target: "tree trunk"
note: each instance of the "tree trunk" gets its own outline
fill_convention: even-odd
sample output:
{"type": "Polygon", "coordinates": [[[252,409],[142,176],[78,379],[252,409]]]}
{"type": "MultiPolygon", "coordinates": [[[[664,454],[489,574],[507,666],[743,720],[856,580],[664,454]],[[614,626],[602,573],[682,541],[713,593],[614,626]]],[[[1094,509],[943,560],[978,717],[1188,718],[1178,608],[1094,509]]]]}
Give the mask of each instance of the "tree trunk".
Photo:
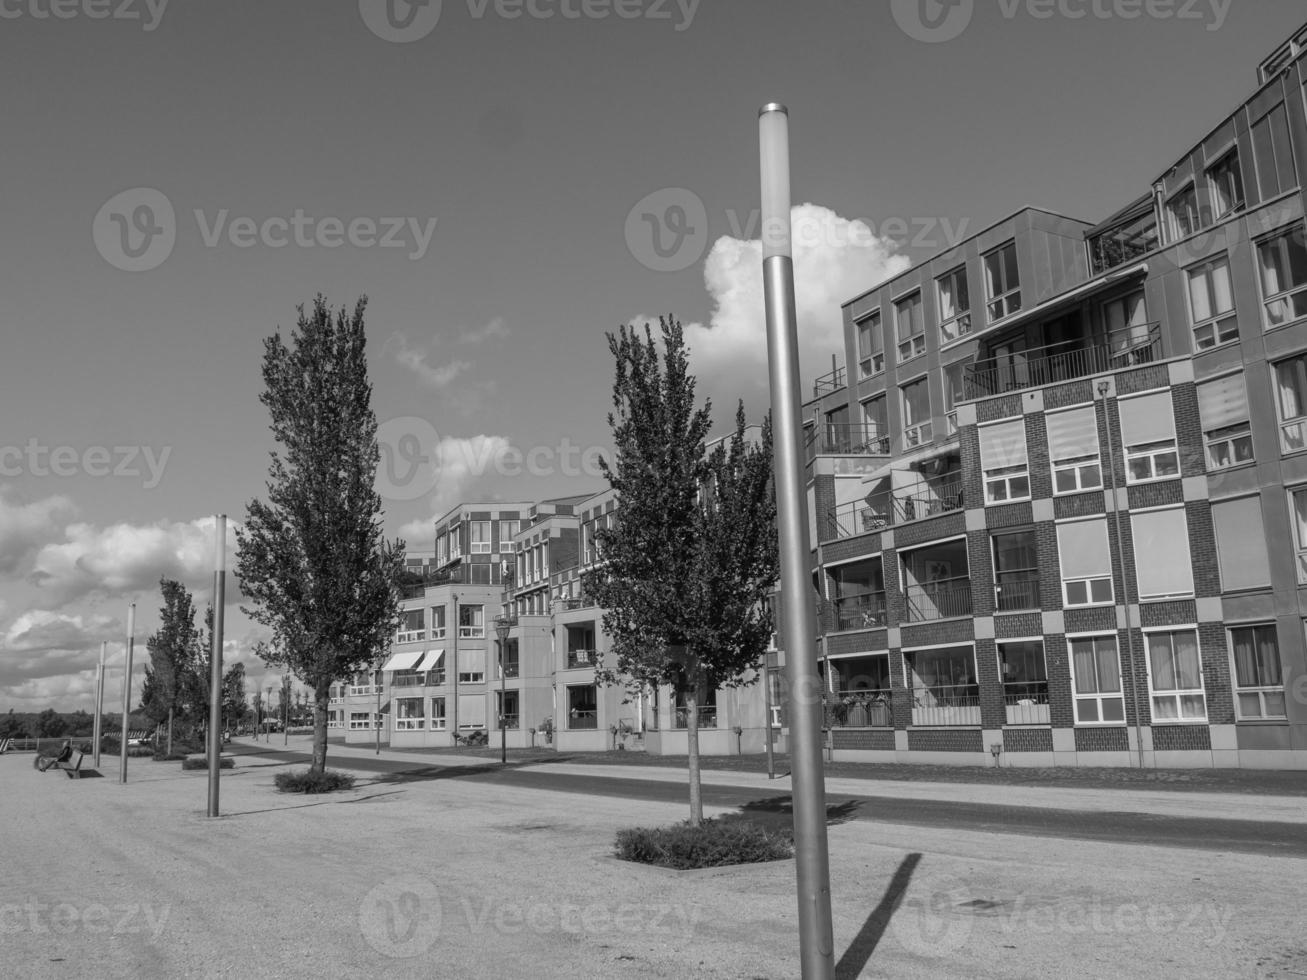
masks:
{"type": "Polygon", "coordinates": [[[168,713],[167,746],[166,754],[170,759],[173,752],[173,724],[174,712],[172,707],[170,707],[168,713]]]}
{"type": "Polygon", "coordinates": [[[696,681],[693,688],[686,694],[688,774],[690,797],[690,827],[700,827],[703,817],[699,749],[699,724],[698,707],[702,700],[702,681],[696,681]]]}
{"type": "Polygon", "coordinates": [[[320,683],[315,687],[313,749],[313,758],[310,772],[321,774],[326,769],[328,719],[328,707],[331,681],[320,683]]]}

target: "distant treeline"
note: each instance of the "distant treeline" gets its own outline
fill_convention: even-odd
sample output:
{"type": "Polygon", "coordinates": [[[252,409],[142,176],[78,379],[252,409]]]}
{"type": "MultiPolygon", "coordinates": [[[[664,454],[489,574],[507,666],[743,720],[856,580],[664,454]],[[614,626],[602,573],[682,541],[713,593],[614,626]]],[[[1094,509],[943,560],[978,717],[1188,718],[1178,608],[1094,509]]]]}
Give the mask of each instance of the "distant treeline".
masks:
{"type": "MultiPolygon", "coordinates": [[[[90,737],[93,733],[94,715],[85,711],[62,713],[49,709],[36,713],[20,713],[10,709],[8,713],[0,716],[0,738],[27,738],[90,737]]],[[[102,733],[110,734],[121,729],[121,714],[104,714],[102,718],[102,733]]],[[[153,729],[154,723],[144,715],[133,713],[129,718],[129,729],[153,729]]]]}

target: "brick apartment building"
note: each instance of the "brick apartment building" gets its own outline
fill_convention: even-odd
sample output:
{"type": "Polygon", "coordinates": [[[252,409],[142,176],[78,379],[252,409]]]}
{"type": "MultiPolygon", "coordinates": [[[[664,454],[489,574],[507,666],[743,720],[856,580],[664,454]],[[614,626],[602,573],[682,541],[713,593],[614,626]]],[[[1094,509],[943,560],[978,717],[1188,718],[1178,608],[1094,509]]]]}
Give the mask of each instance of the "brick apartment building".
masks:
{"type": "Polygon", "coordinates": [[[809,405],[809,502],[834,758],[1020,765],[1221,766],[1307,768],[1307,238],[1302,180],[1307,171],[1307,27],[1262,63],[1257,91],[1170,164],[1141,196],[1098,225],[1029,207],[844,304],[845,368],[819,379],[809,405]]]}

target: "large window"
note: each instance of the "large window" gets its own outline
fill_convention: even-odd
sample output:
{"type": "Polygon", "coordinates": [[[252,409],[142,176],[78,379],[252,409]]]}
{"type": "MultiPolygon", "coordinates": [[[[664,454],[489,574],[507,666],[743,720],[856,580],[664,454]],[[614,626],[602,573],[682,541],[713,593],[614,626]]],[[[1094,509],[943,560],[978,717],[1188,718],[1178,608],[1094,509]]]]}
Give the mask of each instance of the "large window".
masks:
{"type": "Polygon", "coordinates": [[[1280,425],[1282,450],[1286,453],[1296,452],[1307,448],[1307,355],[1298,355],[1275,364],[1276,401],[1280,425]]]}
{"type": "Polygon", "coordinates": [[[1194,592],[1192,563],[1190,555],[1188,526],[1185,508],[1179,507],[1160,510],[1137,512],[1131,515],[1138,593],[1141,600],[1191,596],[1194,592]]]}
{"type": "Polygon", "coordinates": [[[912,704],[912,724],[916,726],[980,726],[981,718],[974,652],[969,646],[904,652],[907,686],[912,704]]]}
{"type": "Polygon", "coordinates": [[[1122,356],[1135,352],[1150,341],[1150,331],[1145,294],[1143,290],[1137,290],[1105,303],[1102,307],[1104,322],[1108,331],[1110,347],[1113,353],[1122,356]]]}
{"type": "Polygon", "coordinates": [[[979,428],[980,453],[987,504],[1029,499],[1031,495],[1024,417],[979,428]]]}
{"type": "Polygon", "coordinates": [[[987,314],[990,322],[996,321],[1021,310],[1022,304],[1015,243],[1011,242],[984,257],[984,265],[987,299],[987,314]]]}
{"type": "Polygon", "coordinates": [[[417,731],[425,729],[424,701],[420,696],[413,698],[395,698],[395,731],[417,731]]]}
{"type": "Polygon", "coordinates": [[[1147,633],[1148,667],[1153,723],[1182,722],[1205,722],[1207,717],[1200,656],[1196,631],[1192,630],[1171,631],[1147,633]]]}
{"type": "Polygon", "coordinates": [[[1244,376],[1241,371],[1197,385],[1197,389],[1208,467],[1213,471],[1254,461],[1251,428],[1249,420],[1244,376]]]}
{"type": "Polygon", "coordinates": [[[904,447],[909,448],[930,443],[933,439],[928,379],[924,377],[901,388],[903,409],[904,447]]]}
{"type": "Polygon", "coordinates": [[[1059,553],[1065,605],[1069,607],[1110,604],[1113,600],[1112,569],[1105,517],[1089,520],[1064,523],[1057,526],[1059,553]]]}
{"type": "Polygon", "coordinates": [[[1295,547],[1297,559],[1297,575],[1299,584],[1307,584],[1307,487],[1301,487],[1290,490],[1290,498],[1291,516],[1295,530],[1295,547]]]}
{"type": "Polygon", "coordinates": [[[488,521],[469,521],[470,547],[470,553],[490,553],[492,549],[491,531],[492,523],[488,521]]]}
{"type": "Polygon", "coordinates": [[[425,618],[423,609],[402,610],[399,630],[395,642],[402,643],[420,641],[425,639],[425,618]]]}
{"type": "Polygon", "coordinates": [[[1009,611],[1039,608],[1039,572],[1035,530],[1030,529],[995,534],[992,539],[995,587],[995,608],[1000,611],[1009,611]]]}
{"type": "Polygon", "coordinates": [[[431,710],[430,717],[430,728],[434,731],[442,731],[446,729],[446,697],[436,697],[430,699],[430,706],[431,710]]]}
{"type": "Polygon", "coordinates": [[[1127,482],[1134,483],[1177,477],[1180,472],[1171,393],[1169,389],[1129,398],[1118,399],[1122,438],[1126,458],[1127,482]]]}
{"type": "Polygon", "coordinates": [[[866,400],[862,403],[863,415],[863,422],[866,429],[868,441],[873,443],[888,436],[888,420],[886,398],[883,394],[866,400]]]}
{"type": "Polygon", "coordinates": [[[973,362],[969,359],[948,364],[943,368],[945,411],[949,435],[958,431],[957,416],[957,406],[965,397],[965,390],[964,381],[966,368],[973,362]]]}
{"type": "Polygon", "coordinates": [[[1201,226],[1197,195],[1194,186],[1190,185],[1175,195],[1167,201],[1166,210],[1170,241],[1175,241],[1195,233],[1201,226]]]}
{"type": "Polygon", "coordinates": [[[1207,169],[1207,176],[1212,198],[1215,221],[1219,221],[1243,209],[1246,201],[1242,171],[1237,148],[1233,148],[1227,154],[1207,169]]]}
{"type": "Polygon", "coordinates": [[[486,651],[482,649],[464,649],[458,651],[458,671],[457,678],[459,684],[479,684],[485,682],[486,664],[486,651]]]}
{"type": "Polygon", "coordinates": [[[1286,718],[1286,700],[1275,624],[1233,627],[1229,632],[1234,664],[1235,698],[1239,718],[1245,720],[1286,718]]]}
{"type": "Polygon", "coordinates": [[[571,730],[597,730],[597,694],[595,684],[567,686],[567,727],[571,730]]]}
{"type": "Polygon", "coordinates": [[[885,367],[884,348],[884,338],[880,311],[878,310],[857,322],[859,369],[861,378],[867,378],[883,372],[885,367]]]}
{"type": "Polygon", "coordinates": [[[1124,704],[1116,636],[1112,635],[1069,638],[1070,654],[1076,724],[1082,725],[1123,723],[1125,719],[1124,704]]]}
{"type": "Polygon", "coordinates": [[[1211,509],[1222,590],[1227,592],[1271,587],[1271,575],[1260,495],[1213,502],[1211,509]]]}
{"type": "Polygon", "coordinates": [[[1233,296],[1229,262],[1225,255],[1187,270],[1188,277],[1191,320],[1196,350],[1204,350],[1238,339],[1238,324],[1233,296]]]}
{"type": "Polygon", "coordinates": [[[1288,120],[1285,105],[1281,103],[1251,127],[1258,182],[1263,202],[1293,189],[1297,184],[1293,162],[1293,155],[1288,120]]]}
{"type": "Polygon", "coordinates": [[[480,605],[464,604],[459,606],[459,638],[481,638],[485,636],[484,621],[484,607],[480,605]]]}
{"type": "Polygon", "coordinates": [[[443,640],[446,635],[446,608],[443,606],[434,606],[430,608],[430,621],[431,625],[430,634],[430,639],[435,640],[443,640]]]}
{"type": "Polygon", "coordinates": [[[838,726],[855,728],[878,727],[892,727],[890,670],[888,653],[831,657],[827,662],[830,689],[834,697],[832,707],[833,720],[838,726]]]}
{"type": "Polygon", "coordinates": [[[886,598],[882,558],[878,556],[828,567],[831,594],[835,602],[836,627],[840,632],[886,626],[886,598]]]}
{"type": "Polygon", "coordinates": [[[450,526],[448,533],[449,549],[449,560],[461,557],[462,553],[461,544],[461,524],[455,523],[450,526]]]}
{"type": "Polygon", "coordinates": [[[1048,683],[1043,643],[1040,639],[1001,641],[996,645],[1005,701],[1006,719],[1008,724],[1049,724],[1048,683]]]}
{"type": "Polygon", "coordinates": [[[922,306],[922,293],[918,291],[910,296],[895,302],[896,324],[896,335],[898,346],[898,360],[902,362],[924,353],[926,348],[924,318],[922,306]]]}
{"type": "Polygon", "coordinates": [[[1289,231],[1258,243],[1257,247],[1266,324],[1268,328],[1282,325],[1307,316],[1307,242],[1304,238],[1303,228],[1300,224],[1289,231]]]}
{"type": "Polygon", "coordinates": [[[499,523],[499,544],[498,551],[501,553],[513,553],[513,539],[518,530],[518,520],[501,520],[499,523]]]}
{"type": "Polygon", "coordinates": [[[965,265],[954,270],[937,280],[937,293],[939,305],[940,327],[940,340],[941,344],[955,340],[971,332],[971,320],[969,294],[965,265]]]}
{"type": "Polygon", "coordinates": [[[1049,455],[1053,475],[1054,493],[1059,494],[1102,488],[1102,477],[1097,420],[1095,406],[1089,405],[1065,411],[1050,413],[1045,416],[1049,445],[1049,455]]]}
{"type": "Polygon", "coordinates": [[[459,730],[476,729],[486,729],[486,697],[480,693],[471,695],[459,695],[457,701],[457,723],[459,730]]]}

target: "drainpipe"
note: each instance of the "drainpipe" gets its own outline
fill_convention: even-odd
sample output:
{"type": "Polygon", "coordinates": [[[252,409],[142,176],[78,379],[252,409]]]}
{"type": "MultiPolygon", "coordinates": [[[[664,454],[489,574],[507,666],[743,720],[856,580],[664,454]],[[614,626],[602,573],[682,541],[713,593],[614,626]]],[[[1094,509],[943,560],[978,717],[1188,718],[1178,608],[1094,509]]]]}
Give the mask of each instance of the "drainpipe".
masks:
{"type": "Polygon", "coordinates": [[[451,738],[452,744],[457,744],[456,740],[459,732],[458,723],[458,674],[457,670],[458,642],[460,626],[459,621],[459,598],[457,593],[451,593],[453,605],[451,660],[449,666],[449,672],[451,691],[451,709],[448,713],[452,720],[451,738]]]}
{"type": "MultiPolygon", "coordinates": [[[[1130,669],[1137,749],[1140,770],[1144,768],[1144,752],[1142,744],[1142,732],[1132,619],[1130,612],[1130,577],[1126,572],[1126,557],[1122,552],[1120,556],[1123,573],[1124,606],[1126,627],[1126,648],[1130,669]]],[[[1107,397],[1113,383],[1105,380],[1099,382],[1097,390],[1103,401],[1108,442],[1108,456],[1111,487],[1111,501],[1118,551],[1122,548],[1123,539],[1120,509],[1118,505],[1113,428],[1107,415],[1107,397]]]]}

